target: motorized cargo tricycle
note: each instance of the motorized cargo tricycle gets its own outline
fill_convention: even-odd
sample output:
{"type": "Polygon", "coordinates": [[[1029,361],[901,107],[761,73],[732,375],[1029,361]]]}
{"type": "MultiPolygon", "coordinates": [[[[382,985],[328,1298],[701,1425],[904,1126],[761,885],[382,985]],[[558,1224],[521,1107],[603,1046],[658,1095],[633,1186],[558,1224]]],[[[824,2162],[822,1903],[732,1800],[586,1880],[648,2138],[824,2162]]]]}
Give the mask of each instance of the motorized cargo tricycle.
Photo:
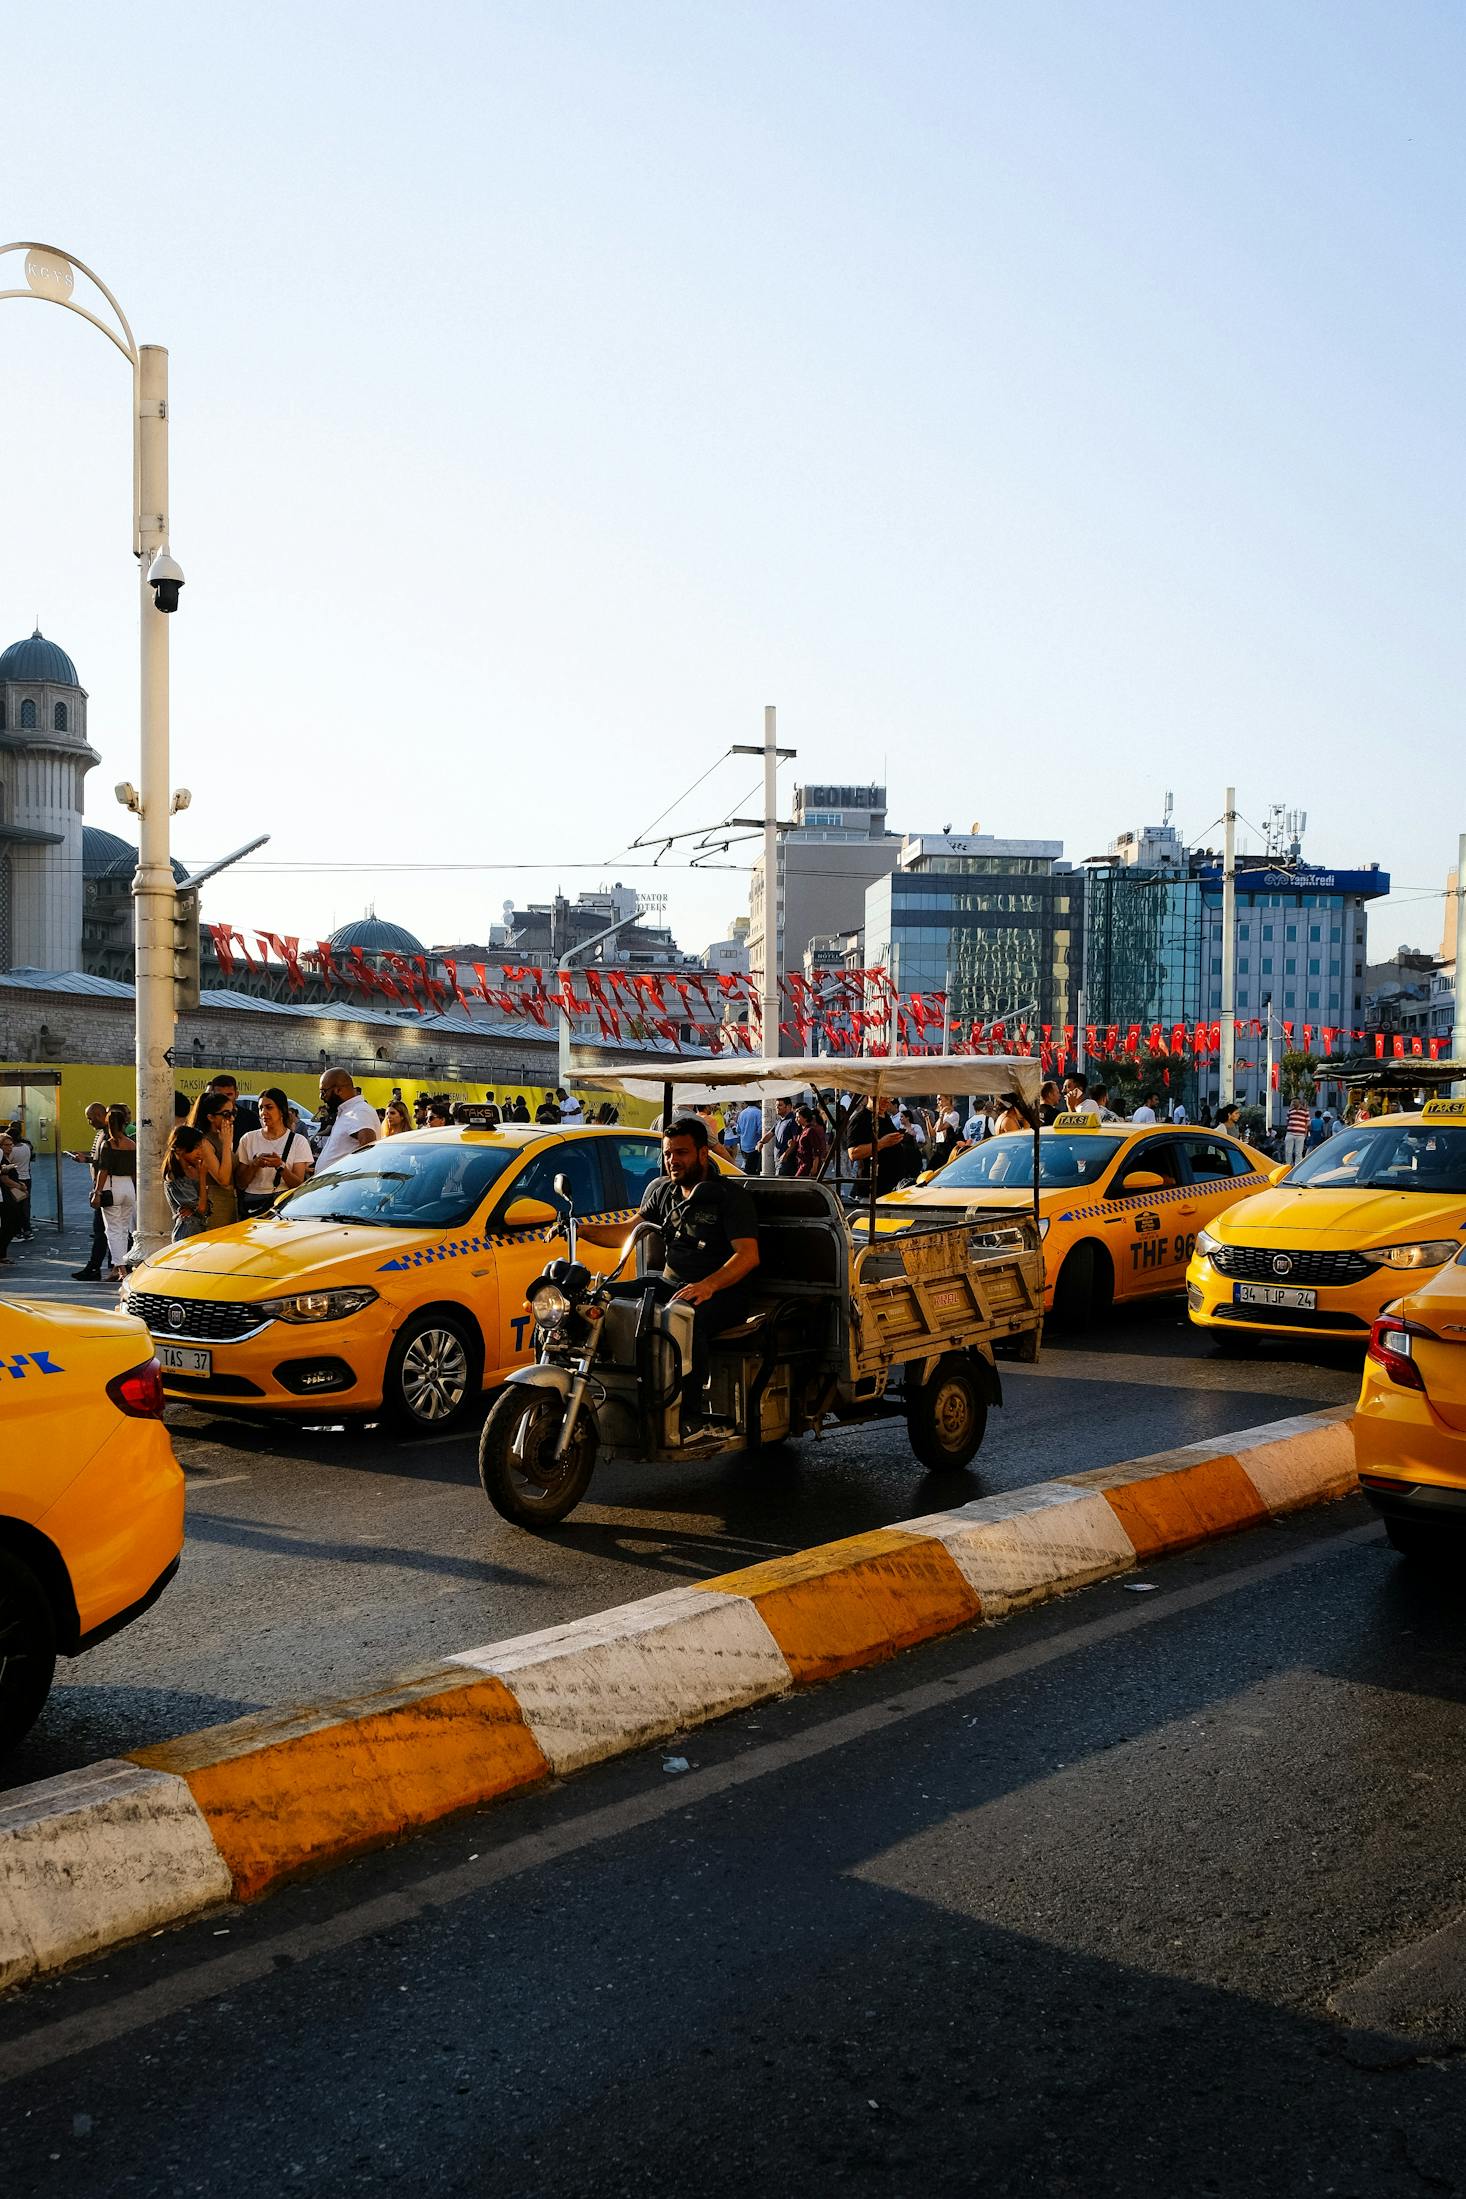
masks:
{"type": "MultiPolygon", "coordinates": [[[[489,1412],[480,1441],[480,1473],[487,1495],[505,1517],[528,1528],[555,1525],[582,1500],[600,1457],[668,1465],[761,1449],[828,1427],[895,1416],[904,1417],[913,1454],[929,1471],[964,1469],[981,1448],[989,1408],[1003,1400],[995,1354],[1036,1359],[1042,1330],[1043,1266],[1037,1217],[1010,1209],[928,1217],[887,1236],[878,1230],[874,1197],[851,1212],[840,1197],[838,1135],[826,1178],[757,1177],[745,1182],[756,1209],[760,1257],[746,1314],[713,1338],[700,1416],[686,1426],[683,1391],[692,1353],[693,1309],[672,1296],[660,1270],[660,1231],[639,1221],[611,1275],[597,1276],[577,1257],[577,1227],[565,1184],[557,1187],[565,1254],[551,1260],[527,1294],[535,1325],[535,1360],[512,1375],[489,1412]]],[[[750,1062],[699,1066],[698,1087],[815,1090],[832,1079],[878,1108],[887,1096],[931,1088],[932,1061],[750,1062]]],[[[971,1091],[1017,1091],[1027,1106],[1037,1105],[1037,1063],[965,1059],[955,1080],[971,1091]]]]}

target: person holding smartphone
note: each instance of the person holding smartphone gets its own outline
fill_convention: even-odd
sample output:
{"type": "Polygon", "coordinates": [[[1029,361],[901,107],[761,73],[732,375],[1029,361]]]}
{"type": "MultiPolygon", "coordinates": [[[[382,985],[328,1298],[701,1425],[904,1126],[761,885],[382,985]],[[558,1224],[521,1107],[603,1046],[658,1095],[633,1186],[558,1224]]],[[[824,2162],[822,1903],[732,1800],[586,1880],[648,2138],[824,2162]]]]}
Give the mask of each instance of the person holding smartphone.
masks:
{"type": "Polygon", "coordinates": [[[259,1095],[260,1128],[246,1131],[239,1139],[234,1154],[234,1180],[242,1218],[267,1211],[280,1192],[297,1187],[314,1169],[314,1160],[308,1140],[293,1124],[288,1097],[281,1088],[268,1088],[259,1095]]]}

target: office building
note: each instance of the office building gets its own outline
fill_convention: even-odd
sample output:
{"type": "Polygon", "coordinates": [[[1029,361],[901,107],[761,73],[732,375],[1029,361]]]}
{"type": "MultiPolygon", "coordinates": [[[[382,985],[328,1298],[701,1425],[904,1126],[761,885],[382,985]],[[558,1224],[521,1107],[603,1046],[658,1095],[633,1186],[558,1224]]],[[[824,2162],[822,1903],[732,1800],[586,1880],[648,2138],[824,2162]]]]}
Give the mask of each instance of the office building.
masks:
{"type": "Polygon", "coordinates": [[[1035,1031],[1045,1024],[1058,1028],[1075,1019],[1082,946],[1084,876],[1063,859],[1062,842],[941,833],[909,837],[901,843],[899,864],[893,872],[866,889],[864,953],[869,965],[884,964],[901,994],[948,992],[950,1016],[965,1023],[1026,1023],[1035,1031]]]}
{"type": "MultiPolygon", "coordinates": [[[[845,785],[826,784],[795,788],[793,825],[777,835],[782,915],[773,964],[779,976],[803,971],[805,950],[812,940],[855,931],[863,922],[867,887],[893,870],[901,851],[900,837],[886,830],[886,788],[879,784],[845,785]]],[[[750,888],[749,968],[757,978],[766,965],[764,866],[761,852],[756,862],[750,888]]]]}

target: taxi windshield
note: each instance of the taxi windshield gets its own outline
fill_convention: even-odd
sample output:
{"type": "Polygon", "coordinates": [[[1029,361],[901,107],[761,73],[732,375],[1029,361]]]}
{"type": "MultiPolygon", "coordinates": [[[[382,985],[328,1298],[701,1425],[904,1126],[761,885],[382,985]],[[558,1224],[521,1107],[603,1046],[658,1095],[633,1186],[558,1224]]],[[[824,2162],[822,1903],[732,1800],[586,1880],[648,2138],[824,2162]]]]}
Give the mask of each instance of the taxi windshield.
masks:
{"type": "Polygon", "coordinates": [[[327,1220],[407,1229],[454,1227],[467,1223],[503,1172],[521,1157],[522,1147],[475,1144],[411,1144],[405,1139],[391,1139],[353,1153],[293,1191],[273,1211],[288,1221],[327,1220]]]}
{"type": "MultiPolygon", "coordinates": [[[[1033,1179],[1033,1137],[1026,1132],[996,1136],[958,1156],[932,1180],[944,1188],[1032,1188],[1033,1179]]],[[[1040,1185],[1057,1187],[1093,1184],[1103,1173],[1123,1142],[1119,1137],[1090,1134],[1072,1135],[1043,1133],[1040,1142],[1040,1185]]]]}
{"type": "Polygon", "coordinates": [[[1457,1195],[1466,1194],[1466,1126],[1449,1126],[1426,1119],[1400,1124],[1361,1124],[1334,1134],[1291,1170],[1286,1180],[1288,1188],[1382,1190],[1457,1195]]]}

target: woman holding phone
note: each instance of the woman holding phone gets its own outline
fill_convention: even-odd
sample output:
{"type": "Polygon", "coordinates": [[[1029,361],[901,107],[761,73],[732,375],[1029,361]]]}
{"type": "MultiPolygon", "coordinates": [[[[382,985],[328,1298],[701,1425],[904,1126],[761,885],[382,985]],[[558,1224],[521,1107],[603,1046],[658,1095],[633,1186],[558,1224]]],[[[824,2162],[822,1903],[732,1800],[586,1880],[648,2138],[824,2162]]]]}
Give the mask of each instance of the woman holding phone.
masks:
{"type": "Polygon", "coordinates": [[[314,1170],[314,1158],[307,1138],[293,1126],[288,1098],[281,1088],[267,1088],[259,1097],[260,1129],[244,1132],[234,1152],[234,1178],[241,1218],[266,1212],[281,1191],[296,1188],[314,1170]]]}

